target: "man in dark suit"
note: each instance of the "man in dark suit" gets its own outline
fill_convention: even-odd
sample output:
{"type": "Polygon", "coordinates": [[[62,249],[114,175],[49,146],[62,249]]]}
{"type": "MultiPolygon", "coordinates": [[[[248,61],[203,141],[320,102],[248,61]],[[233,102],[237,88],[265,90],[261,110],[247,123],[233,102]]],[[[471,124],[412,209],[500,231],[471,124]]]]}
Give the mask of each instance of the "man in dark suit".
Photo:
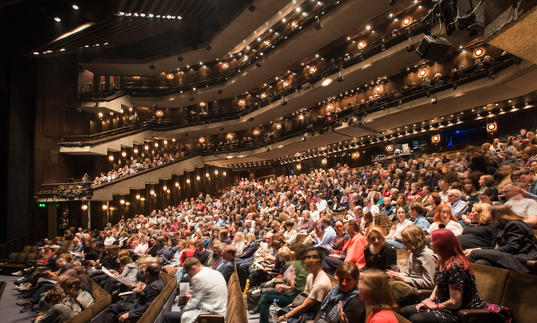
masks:
{"type": "Polygon", "coordinates": [[[96,322],[108,323],[111,322],[119,322],[121,323],[128,319],[131,322],[136,322],[140,318],[150,305],[163,289],[164,285],[162,281],[159,277],[160,271],[160,266],[156,263],[151,263],[146,266],[145,278],[147,283],[144,288],[140,287],[137,287],[133,290],[138,293],[135,302],[131,303],[123,301],[109,305],[98,318],[96,322]]]}
{"type": "Polygon", "coordinates": [[[193,256],[199,259],[199,260],[203,266],[207,266],[207,261],[208,261],[211,254],[211,251],[207,250],[204,246],[204,242],[201,240],[199,240],[195,242],[195,247],[196,251],[195,251],[193,256]]]}
{"type": "Polygon", "coordinates": [[[226,245],[223,250],[222,255],[222,260],[216,268],[216,270],[220,272],[224,276],[226,283],[230,280],[229,279],[233,272],[235,267],[234,262],[236,251],[237,251],[235,247],[231,245],[226,245]]]}

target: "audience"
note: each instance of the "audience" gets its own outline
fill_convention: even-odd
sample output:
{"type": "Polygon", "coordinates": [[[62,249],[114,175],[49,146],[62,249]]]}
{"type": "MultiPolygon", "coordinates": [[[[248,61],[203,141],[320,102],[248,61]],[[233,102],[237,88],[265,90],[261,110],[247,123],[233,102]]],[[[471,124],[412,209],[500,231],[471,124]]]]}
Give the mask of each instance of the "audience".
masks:
{"type": "Polygon", "coordinates": [[[519,272],[525,273],[529,272],[525,262],[529,260],[537,259],[537,240],[531,227],[525,222],[523,217],[516,214],[507,204],[502,205],[496,205],[491,208],[491,223],[499,229],[493,244],[497,246],[495,249],[480,248],[467,250],[470,261],[481,264],[495,266],[508,269],[519,272]]]}
{"type": "Polygon", "coordinates": [[[537,259],[537,243],[532,226],[537,225],[535,155],[527,155],[520,138],[507,145],[499,141],[495,148],[471,149],[465,152],[426,154],[352,169],[347,165],[261,180],[242,179],[217,196],[199,195],[149,214],[125,218],[100,230],[64,228],[64,240],[45,241],[37,259],[28,263],[26,268],[17,273],[21,277],[17,283],[24,299],[19,303],[25,311],[40,311],[39,322],[64,321],[92,304],[91,278],[113,296],[113,303],[102,312],[101,321],[136,321],[164,287],[159,277],[161,267],[178,278],[178,282],[190,282],[191,298],[179,313],[165,313],[166,322],[193,322],[200,313],[226,315],[227,283],[235,269],[245,294],[258,290],[264,291],[254,304],[253,312],[259,310],[261,322],[268,322],[270,306],[278,299],[280,321],[296,322],[312,319],[322,322],[363,320],[363,305],[357,297],[356,283],[358,279],[360,299],[373,310],[367,321],[393,322],[396,302],[403,308],[403,314],[417,322],[435,322],[454,321],[459,308],[478,308],[483,306],[476,291],[470,261],[526,273],[530,271],[525,262],[537,259]],[[406,265],[399,271],[395,247],[411,251],[406,265]],[[417,302],[416,289],[434,289],[433,295],[414,307],[405,306],[417,302]],[[329,275],[335,275],[339,284],[332,288],[329,275]],[[134,291],[133,296],[119,297],[122,291],[134,291]],[[498,196],[496,187],[501,187],[502,194],[498,196]]]}

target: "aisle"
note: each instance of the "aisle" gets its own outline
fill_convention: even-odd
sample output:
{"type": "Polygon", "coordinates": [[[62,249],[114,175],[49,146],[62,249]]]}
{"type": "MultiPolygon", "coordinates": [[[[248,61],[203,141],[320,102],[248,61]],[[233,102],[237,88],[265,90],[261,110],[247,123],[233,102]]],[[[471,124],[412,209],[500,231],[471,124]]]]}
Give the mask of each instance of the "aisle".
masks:
{"type": "Polygon", "coordinates": [[[0,312],[1,322],[6,323],[25,322],[25,323],[29,322],[34,315],[32,312],[21,313],[19,312],[22,307],[16,305],[18,292],[15,288],[15,285],[12,283],[18,278],[13,276],[0,275],[0,281],[5,281],[7,284],[5,288],[4,292],[0,300],[0,312]]]}

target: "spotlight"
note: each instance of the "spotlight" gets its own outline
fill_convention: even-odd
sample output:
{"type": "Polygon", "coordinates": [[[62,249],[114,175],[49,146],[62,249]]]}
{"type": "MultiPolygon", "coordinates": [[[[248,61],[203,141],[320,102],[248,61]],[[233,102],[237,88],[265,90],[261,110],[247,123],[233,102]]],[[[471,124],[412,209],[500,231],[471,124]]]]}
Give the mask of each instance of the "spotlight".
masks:
{"type": "Polygon", "coordinates": [[[54,21],[59,23],[60,22],[62,21],[61,18],[57,17],[54,17],[54,21]]]}
{"type": "Polygon", "coordinates": [[[430,102],[433,104],[436,104],[437,103],[437,99],[436,96],[434,96],[430,98],[430,102]]]}
{"type": "Polygon", "coordinates": [[[73,4],[72,7],[74,10],[79,10],[79,6],[77,4],[73,4]]]}
{"type": "Polygon", "coordinates": [[[492,133],[496,132],[498,127],[497,128],[497,123],[495,122],[489,122],[491,123],[487,123],[486,128],[487,132],[492,133]]]}

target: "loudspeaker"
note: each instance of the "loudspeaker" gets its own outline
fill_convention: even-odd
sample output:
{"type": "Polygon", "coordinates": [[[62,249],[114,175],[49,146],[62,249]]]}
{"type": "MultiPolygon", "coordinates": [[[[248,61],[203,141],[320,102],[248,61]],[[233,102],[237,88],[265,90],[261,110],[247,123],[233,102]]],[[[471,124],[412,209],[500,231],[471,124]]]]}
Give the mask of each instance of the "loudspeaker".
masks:
{"type": "Polygon", "coordinates": [[[416,51],[421,58],[427,59],[440,62],[444,60],[452,53],[453,49],[451,43],[447,40],[443,38],[426,35],[422,40],[416,49],[416,51]]]}

